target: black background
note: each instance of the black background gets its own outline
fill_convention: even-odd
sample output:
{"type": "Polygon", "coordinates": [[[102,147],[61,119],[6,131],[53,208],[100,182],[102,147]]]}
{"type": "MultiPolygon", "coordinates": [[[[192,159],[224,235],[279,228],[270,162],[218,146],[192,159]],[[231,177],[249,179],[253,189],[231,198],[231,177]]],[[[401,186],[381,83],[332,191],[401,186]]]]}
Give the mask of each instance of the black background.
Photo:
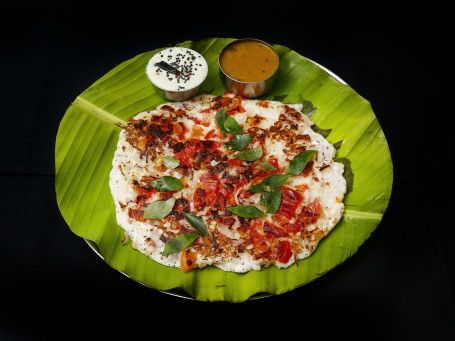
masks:
{"type": "Polygon", "coordinates": [[[0,138],[0,340],[113,339],[144,337],[151,339],[247,339],[335,339],[454,340],[455,315],[453,297],[454,269],[454,172],[449,163],[454,161],[453,140],[453,108],[449,104],[453,99],[452,60],[449,52],[454,39],[451,33],[453,4],[435,2],[397,7],[399,3],[329,4],[311,5],[305,2],[213,2],[210,6],[199,3],[151,2],[98,3],[94,1],[65,3],[8,1],[1,3],[0,84],[0,112],[2,124],[0,138]],[[197,302],[164,294],[138,284],[109,267],[78,237],[72,233],[59,212],[54,191],[54,146],[59,123],[71,102],[95,81],[120,63],[141,53],[187,40],[198,40],[207,37],[252,37],[286,46],[332,70],[371,103],[388,140],[394,165],[394,185],[389,207],[379,227],[353,257],[321,278],[303,287],[282,295],[238,304],[197,302]]]}

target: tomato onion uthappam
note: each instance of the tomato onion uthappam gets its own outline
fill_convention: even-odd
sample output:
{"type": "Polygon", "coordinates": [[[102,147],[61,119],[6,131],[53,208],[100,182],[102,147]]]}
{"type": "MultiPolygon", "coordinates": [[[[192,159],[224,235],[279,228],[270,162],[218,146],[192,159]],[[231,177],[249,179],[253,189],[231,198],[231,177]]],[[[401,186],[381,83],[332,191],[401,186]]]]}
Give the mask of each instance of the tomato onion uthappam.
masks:
{"type": "Polygon", "coordinates": [[[343,199],[346,192],[346,182],[343,176],[343,165],[333,161],[337,149],[322,136],[311,129],[313,122],[301,112],[302,104],[285,104],[277,101],[247,99],[226,91],[222,96],[202,95],[183,102],[171,102],[132,117],[121,131],[110,175],[110,186],[116,209],[117,222],[125,231],[126,239],[131,239],[133,247],[157,262],[168,266],[179,267],[185,272],[211,265],[226,271],[245,272],[273,265],[280,268],[285,268],[311,255],[321,239],[330,232],[341,218],[344,210],[343,199]]]}

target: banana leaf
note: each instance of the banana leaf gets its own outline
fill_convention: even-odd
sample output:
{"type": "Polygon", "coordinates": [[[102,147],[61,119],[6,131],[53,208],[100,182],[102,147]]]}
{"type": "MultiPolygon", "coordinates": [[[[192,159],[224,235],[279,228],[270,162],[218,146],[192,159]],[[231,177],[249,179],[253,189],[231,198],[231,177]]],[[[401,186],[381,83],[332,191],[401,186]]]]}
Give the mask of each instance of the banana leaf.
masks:
{"type": "MultiPolygon", "coordinates": [[[[159,49],[141,54],[120,64],[80,94],[68,108],[60,124],[56,139],[55,156],[56,177],[55,186],[58,205],[65,220],[73,232],[86,240],[104,259],[107,264],[138,282],[161,291],[186,296],[203,301],[220,301],[241,302],[261,295],[282,294],[314,280],[352,256],[378,226],[387,207],[391,193],[393,176],[392,160],[385,136],[369,102],[348,86],[336,80],[317,64],[284,46],[274,45],[280,57],[280,65],[276,82],[273,89],[263,98],[278,99],[286,103],[302,103],[313,110],[308,110],[318,130],[338,148],[336,159],[345,164],[345,176],[348,182],[348,192],[344,200],[346,208],[343,218],[328,236],[324,238],[311,256],[286,269],[279,269],[274,266],[241,274],[223,271],[212,266],[183,273],[179,269],[160,265],[131,247],[131,241],[123,246],[124,231],[117,225],[114,205],[109,186],[109,175],[112,161],[121,128],[129,118],[140,112],[150,110],[167,101],[157,94],[145,74],[146,63],[159,49]]],[[[177,44],[197,51],[205,57],[209,66],[209,74],[199,93],[220,95],[226,90],[219,79],[218,56],[223,47],[234,39],[209,38],[197,42],[189,41],[177,44]]]]}

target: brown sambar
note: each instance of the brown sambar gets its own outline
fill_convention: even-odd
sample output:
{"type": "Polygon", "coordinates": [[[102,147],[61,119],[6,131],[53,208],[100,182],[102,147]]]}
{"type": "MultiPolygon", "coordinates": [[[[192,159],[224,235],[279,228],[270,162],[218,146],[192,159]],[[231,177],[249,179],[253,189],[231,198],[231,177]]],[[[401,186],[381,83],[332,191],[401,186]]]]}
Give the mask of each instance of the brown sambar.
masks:
{"type": "Polygon", "coordinates": [[[230,45],[225,48],[220,56],[220,66],[226,75],[227,75],[233,79],[243,82],[257,82],[269,78],[277,69],[279,64],[279,60],[275,51],[269,46],[259,41],[251,40],[240,40],[230,44],[230,45]]]}

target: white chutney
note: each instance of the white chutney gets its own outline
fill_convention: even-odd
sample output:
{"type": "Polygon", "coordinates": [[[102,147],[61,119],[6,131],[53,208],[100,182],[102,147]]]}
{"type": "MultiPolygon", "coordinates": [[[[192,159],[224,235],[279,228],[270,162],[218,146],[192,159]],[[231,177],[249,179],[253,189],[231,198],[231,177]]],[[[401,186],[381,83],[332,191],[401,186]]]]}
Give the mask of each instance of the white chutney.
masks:
{"type": "Polygon", "coordinates": [[[146,74],[150,81],[158,88],[166,92],[166,97],[173,100],[181,100],[181,97],[192,97],[197,93],[199,86],[203,83],[207,76],[208,70],[208,66],[206,61],[202,55],[195,51],[184,47],[171,47],[160,51],[151,57],[146,67],[146,74]],[[178,72],[173,72],[166,69],[167,66],[178,72]],[[180,98],[169,98],[173,94],[180,98]]]}

